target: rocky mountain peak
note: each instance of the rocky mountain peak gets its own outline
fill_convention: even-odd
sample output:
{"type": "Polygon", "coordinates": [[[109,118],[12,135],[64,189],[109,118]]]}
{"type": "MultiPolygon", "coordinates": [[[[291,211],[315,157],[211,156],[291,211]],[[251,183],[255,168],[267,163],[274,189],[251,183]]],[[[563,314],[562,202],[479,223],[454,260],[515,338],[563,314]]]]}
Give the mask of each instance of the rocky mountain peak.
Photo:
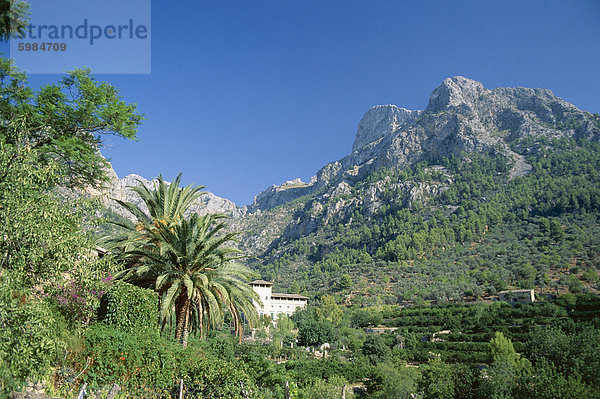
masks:
{"type": "Polygon", "coordinates": [[[489,90],[485,89],[480,82],[460,76],[445,79],[431,94],[428,105],[425,112],[438,112],[446,110],[450,108],[463,106],[464,107],[473,108],[475,104],[481,96],[490,92],[489,90]]]}
{"type": "Polygon", "coordinates": [[[380,168],[402,168],[423,160],[434,162],[448,156],[477,151],[501,153],[514,161],[515,165],[510,172],[510,178],[527,174],[532,167],[526,163],[523,155],[511,151],[511,144],[525,137],[553,139],[562,137],[600,139],[600,131],[591,114],[582,110],[554,95],[550,90],[518,87],[487,89],[480,82],[460,76],[456,76],[444,80],[432,93],[425,111],[412,111],[392,105],[378,105],[369,109],[360,121],[351,153],[345,157],[324,166],[309,183],[291,181],[279,186],[272,186],[258,195],[249,211],[268,210],[305,195],[325,191],[347,179],[355,181],[380,168]]]}
{"type": "Polygon", "coordinates": [[[408,110],[404,108],[400,108],[394,105],[376,105],[369,109],[365,114],[359,124],[355,140],[352,147],[352,151],[357,151],[366,145],[379,139],[391,133],[404,125],[415,121],[422,111],[418,110],[408,110]]]}
{"type": "MultiPolygon", "coordinates": [[[[110,168],[106,171],[110,179],[103,191],[89,192],[87,193],[94,197],[100,197],[103,203],[115,212],[126,218],[130,218],[132,216],[114,201],[119,200],[136,204],[143,210],[148,210],[138,194],[131,190],[131,187],[138,187],[140,186],[153,187],[154,182],[136,174],[130,174],[121,179],[119,179],[114,169],[110,168]]],[[[243,216],[247,210],[245,206],[241,208],[231,201],[217,196],[207,191],[191,204],[189,212],[202,214],[215,213],[221,213],[233,218],[238,218],[243,216]]]]}

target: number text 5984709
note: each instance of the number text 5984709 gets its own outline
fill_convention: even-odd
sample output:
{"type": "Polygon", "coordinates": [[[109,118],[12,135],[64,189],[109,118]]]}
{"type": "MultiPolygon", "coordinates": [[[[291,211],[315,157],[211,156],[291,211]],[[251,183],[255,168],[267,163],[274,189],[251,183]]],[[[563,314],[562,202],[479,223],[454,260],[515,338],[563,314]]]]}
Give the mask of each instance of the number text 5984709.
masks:
{"type": "Polygon", "coordinates": [[[52,51],[56,52],[61,51],[66,51],[66,43],[46,42],[39,43],[35,42],[33,43],[25,42],[19,42],[17,48],[18,51],[29,51],[48,52],[52,51]]]}

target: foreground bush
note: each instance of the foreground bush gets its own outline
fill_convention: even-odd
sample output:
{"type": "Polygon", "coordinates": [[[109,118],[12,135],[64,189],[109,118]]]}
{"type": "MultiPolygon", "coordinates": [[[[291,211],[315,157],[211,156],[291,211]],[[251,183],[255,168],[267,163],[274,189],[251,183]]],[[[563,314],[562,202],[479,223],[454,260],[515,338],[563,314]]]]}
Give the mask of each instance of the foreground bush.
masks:
{"type": "MultiPolygon", "coordinates": [[[[16,291],[11,293],[3,289],[0,298],[1,303],[0,308],[0,391],[14,387],[23,383],[26,378],[43,380],[49,373],[64,349],[65,344],[62,338],[64,334],[63,326],[64,322],[60,319],[60,315],[55,314],[47,302],[33,298],[29,298],[25,295],[16,291]]],[[[4,281],[0,277],[0,282],[4,281]]]]}
{"type": "Polygon", "coordinates": [[[149,289],[141,288],[125,282],[119,281],[105,294],[101,301],[99,313],[100,320],[107,324],[113,325],[117,329],[126,332],[136,332],[146,330],[156,330],[158,326],[159,314],[158,307],[159,309],[158,297],[156,293],[149,289]]]}
{"type": "MultiPolygon", "coordinates": [[[[183,379],[186,391],[200,397],[212,397],[243,398],[243,389],[256,397],[257,390],[253,382],[246,373],[242,364],[217,357],[193,345],[185,348],[160,336],[157,331],[144,329],[134,332],[125,332],[104,323],[98,323],[87,330],[85,336],[85,347],[72,361],[73,370],[83,370],[88,365],[80,378],[80,383],[87,382],[92,392],[116,383],[123,388],[125,395],[131,397],[149,397],[172,394],[178,392],[180,380],[183,379]]],[[[65,389],[77,390],[75,386],[70,387],[65,385],[65,389]]]]}

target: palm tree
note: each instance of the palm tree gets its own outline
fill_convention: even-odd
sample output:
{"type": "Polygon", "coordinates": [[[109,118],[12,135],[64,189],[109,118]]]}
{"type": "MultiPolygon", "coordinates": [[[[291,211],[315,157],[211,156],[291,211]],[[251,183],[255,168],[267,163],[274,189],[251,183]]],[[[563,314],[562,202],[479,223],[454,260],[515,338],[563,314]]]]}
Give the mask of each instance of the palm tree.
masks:
{"type": "Polygon", "coordinates": [[[136,220],[135,222],[125,219],[119,221],[111,220],[110,223],[117,226],[117,230],[103,238],[102,244],[111,248],[118,253],[133,249],[141,240],[139,232],[161,221],[169,223],[176,223],[183,218],[186,211],[193,202],[205,192],[201,191],[205,186],[195,186],[189,185],[183,188],[179,187],[181,179],[181,172],[171,184],[164,181],[160,174],[155,182],[152,190],[138,180],[141,186],[128,186],[130,190],[138,194],[145,205],[147,211],[132,203],[119,200],[114,200],[132,215],[136,220]]]}
{"type": "Polygon", "coordinates": [[[179,179],[168,187],[160,178],[153,192],[144,192],[142,199],[149,209],[150,217],[133,204],[125,203],[126,209],[139,218],[134,227],[121,223],[126,233],[117,236],[123,238],[120,256],[128,267],[115,277],[141,286],[154,288],[161,296],[161,322],[163,327],[175,317],[175,338],[186,347],[190,331],[197,329],[202,337],[210,328],[223,324],[224,312],[229,311],[232,317],[236,334],[241,341],[244,323],[242,313],[251,325],[257,320],[256,308],[253,301],[260,302],[258,296],[247,283],[256,274],[234,260],[241,258],[240,251],[227,245],[233,241],[237,233],[221,233],[225,226],[224,215],[201,215],[194,214],[187,218],[183,215],[195,191],[188,188],[175,190],[171,189],[179,179]],[[187,202],[187,206],[180,206],[180,202],[187,202]]]}

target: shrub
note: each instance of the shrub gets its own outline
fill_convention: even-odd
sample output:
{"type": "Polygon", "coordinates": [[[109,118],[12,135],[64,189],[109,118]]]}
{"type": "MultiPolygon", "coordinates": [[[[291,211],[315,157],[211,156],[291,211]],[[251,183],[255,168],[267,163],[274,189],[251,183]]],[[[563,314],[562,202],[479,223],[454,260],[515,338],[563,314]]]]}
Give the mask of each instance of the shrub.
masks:
{"type": "Polygon", "coordinates": [[[173,378],[171,374],[174,369],[173,349],[166,340],[160,337],[156,330],[148,329],[141,329],[134,332],[127,332],[113,326],[98,322],[86,331],[85,338],[86,342],[84,350],[76,368],[83,369],[88,358],[90,359],[90,366],[83,379],[92,386],[98,386],[116,383],[123,385],[146,385],[166,387],[172,383],[173,378]]]}
{"type": "Polygon", "coordinates": [[[51,308],[47,302],[32,298],[27,298],[24,293],[17,296],[13,292],[13,298],[0,298],[3,302],[0,306],[0,387],[7,388],[23,382],[27,378],[36,378],[43,379],[60,356],[64,344],[60,338],[64,324],[60,316],[52,312],[51,308]]]}
{"type": "Polygon", "coordinates": [[[332,342],[335,337],[332,324],[330,321],[326,320],[322,321],[312,320],[308,320],[299,325],[298,344],[304,346],[316,346],[328,342],[332,342]]]}
{"type": "Polygon", "coordinates": [[[151,290],[138,287],[121,281],[115,284],[102,298],[99,311],[99,320],[107,324],[115,326],[118,329],[125,332],[133,332],[147,330],[158,330],[159,321],[159,307],[157,294],[151,290]]]}
{"type": "Polygon", "coordinates": [[[82,326],[86,326],[94,322],[98,312],[98,309],[101,298],[112,285],[111,276],[109,275],[103,279],[97,280],[86,278],[76,281],[72,280],[58,285],[56,288],[50,289],[50,299],[57,307],[72,327],[76,328],[82,326]]]}
{"type": "Polygon", "coordinates": [[[365,342],[361,350],[363,355],[368,357],[372,364],[376,364],[390,360],[392,352],[386,341],[385,337],[378,335],[371,335],[367,337],[365,342]]]}
{"type": "Polygon", "coordinates": [[[184,348],[180,345],[160,336],[156,330],[139,330],[135,332],[126,332],[107,324],[99,323],[87,329],[85,349],[78,359],[74,359],[74,368],[81,371],[90,358],[89,366],[81,378],[93,390],[116,383],[123,387],[124,394],[129,397],[167,396],[178,391],[180,379],[183,379],[186,392],[194,397],[214,397],[243,398],[242,388],[249,393],[256,393],[256,387],[245,371],[245,367],[235,361],[229,361],[213,354],[205,352],[203,348],[193,345],[184,348]]]}
{"type": "Polygon", "coordinates": [[[237,398],[241,399],[245,397],[244,392],[248,393],[249,397],[256,397],[256,388],[254,384],[248,376],[241,364],[229,361],[204,353],[200,348],[191,346],[185,349],[179,346],[176,356],[178,373],[184,381],[184,385],[190,393],[203,398],[237,398]]]}

